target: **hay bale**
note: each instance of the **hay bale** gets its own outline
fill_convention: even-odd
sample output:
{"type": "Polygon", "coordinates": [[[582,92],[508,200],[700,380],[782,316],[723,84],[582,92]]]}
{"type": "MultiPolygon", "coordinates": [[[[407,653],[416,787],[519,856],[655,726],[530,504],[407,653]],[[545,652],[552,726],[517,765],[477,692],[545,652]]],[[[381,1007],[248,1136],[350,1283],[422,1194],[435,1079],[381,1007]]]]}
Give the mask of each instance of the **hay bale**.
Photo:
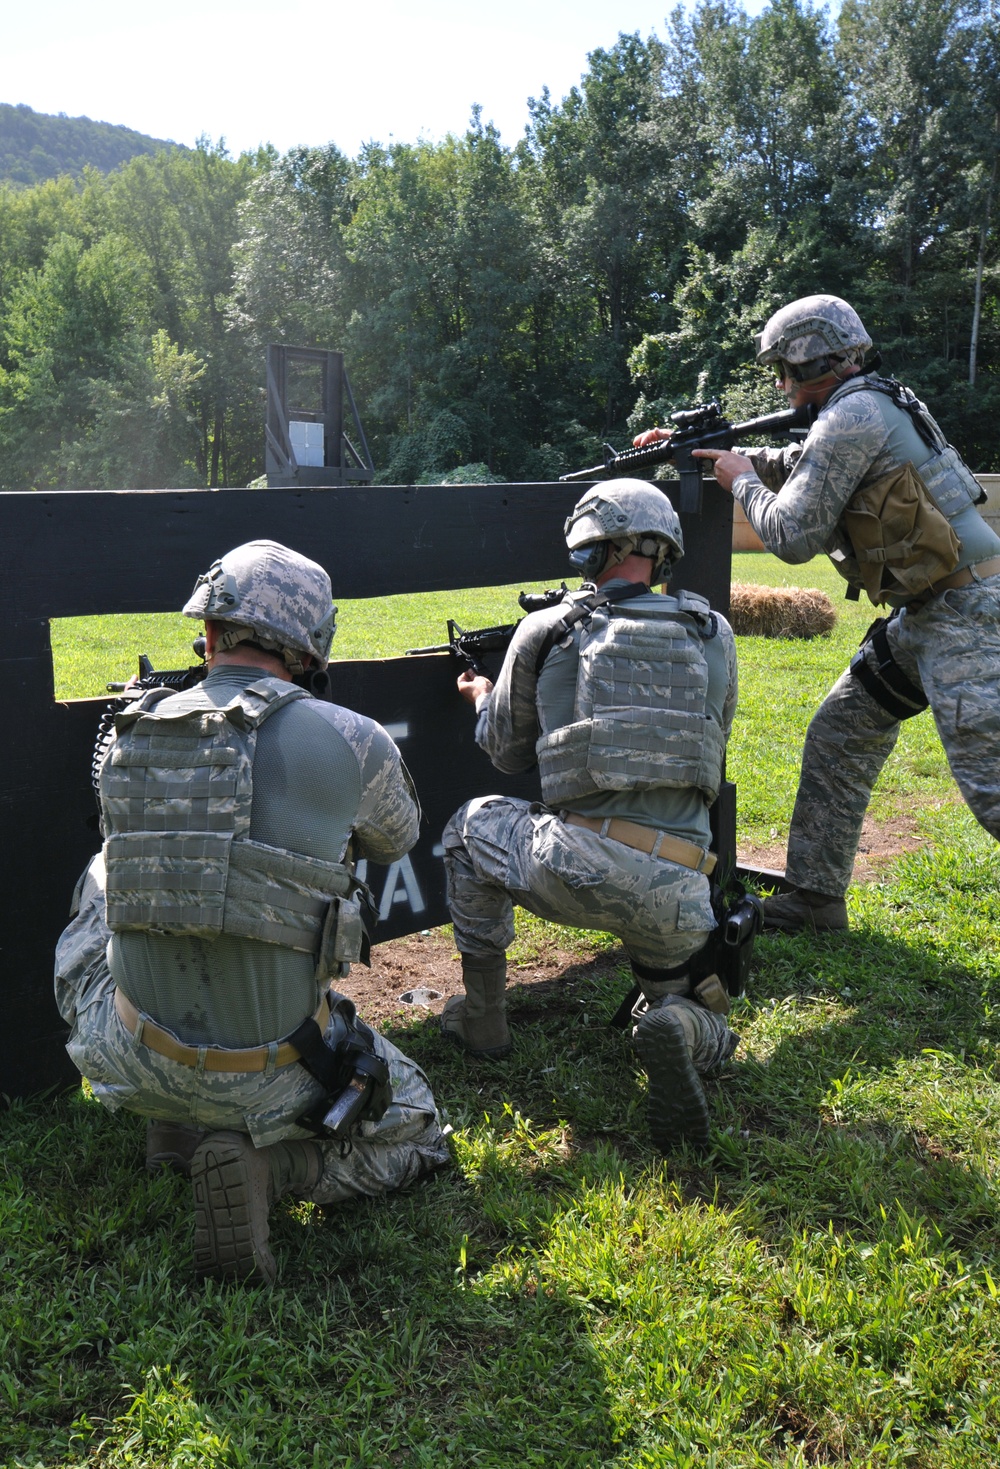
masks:
{"type": "Polygon", "coordinates": [[[735,583],[731,586],[731,605],[730,620],[736,634],[777,638],[810,638],[828,633],[836,622],[836,612],[830,598],[821,590],[810,588],[782,588],[735,583]]]}

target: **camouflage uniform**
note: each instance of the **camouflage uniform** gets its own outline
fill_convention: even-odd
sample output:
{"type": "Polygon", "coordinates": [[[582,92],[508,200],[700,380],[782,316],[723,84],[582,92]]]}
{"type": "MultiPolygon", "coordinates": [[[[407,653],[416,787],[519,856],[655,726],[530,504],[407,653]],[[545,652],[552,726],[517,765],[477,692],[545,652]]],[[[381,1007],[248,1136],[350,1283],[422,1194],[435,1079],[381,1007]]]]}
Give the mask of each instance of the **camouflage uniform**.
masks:
{"type": "MultiPolygon", "coordinates": [[[[560,816],[572,813],[602,821],[618,818],[667,832],[707,851],[710,841],[707,795],[699,789],[651,785],[644,789],[614,789],[608,786],[559,801],[559,807],[498,796],[481,797],[464,805],[446,826],[443,839],[449,903],[458,950],[471,961],[501,961],[513,937],[514,904],[555,922],[613,933],[621,939],[633,962],[659,972],[681,966],[702,947],[715,924],[706,877],[692,869],[626,846],[600,833],[566,823],[560,816]]],[[[550,649],[539,675],[535,663],[548,634],[567,610],[565,604],[527,616],[518,627],[493,692],[479,701],[476,739],[498,769],[511,773],[533,768],[542,750],[573,726],[583,632],[580,626],[550,649]]],[[[707,719],[724,740],[730,730],[736,702],[736,667],[733,637],[727,622],[711,614],[716,633],[703,644],[708,665],[707,719]]],[[[687,998],[681,1000],[696,1069],[705,1072],[730,1053],[734,1041],[722,1018],[687,998]]],[[[668,626],[677,631],[679,599],[648,593],[614,609],[662,619],[664,649],[670,648],[668,626]]],[[[647,985],[647,994],[690,994],[689,978],[647,985]]],[[[683,654],[676,649],[678,680],[683,654]]]]}
{"type": "MultiPolygon", "coordinates": [[[[57,945],[56,993],[61,1012],[73,1028],[67,1050],[103,1104],[211,1132],[228,1129],[249,1134],[257,1147],[310,1136],[294,1119],[323,1097],[322,1088],[297,1061],[280,1067],[271,1058],[262,1072],[218,1072],[172,1060],[143,1045],[140,1026],[131,1035],[114,1007],[116,985],[140,1013],[189,1046],[237,1048],[274,1045],[316,1009],[329,981],[318,975],[315,955],[233,932],[207,938],[194,933],[108,930],[103,856],[97,857],[80,883],[74,917],[57,945]]],[[[284,705],[257,731],[248,839],[259,850],[291,849],[323,867],[342,862],[350,840],[355,855],[382,862],[398,859],[415,841],[420,811],[393,741],[380,726],[354,712],[305,697],[284,705]]],[[[323,1203],[400,1187],[447,1156],[431,1089],[420,1069],[378,1036],[375,1048],[389,1066],[394,1100],[380,1121],[360,1123],[346,1158],[339,1143],[323,1144],[323,1175],[307,1196],[323,1203]]],[[[226,708],[263,674],[249,667],[221,666],[194,690],[168,696],[154,707],[157,714],[226,708]]],[[[348,1001],[337,996],[325,1031],[329,1043],[343,1038],[354,1013],[348,1001]]],[[[105,828],[112,840],[129,816],[105,804],[105,828]]]]}
{"type": "MultiPolygon", "coordinates": [[[[737,475],[732,491],[767,549],[789,563],[803,563],[819,553],[828,554],[844,575],[852,575],[851,548],[843,523],[844,510],[856,490],[908,461],[920,471],[934,459],[908,414],[884,394],[851,377],[831,393],[801,449],[744,449],[756,472],[737,475]]],[[[971,585],[942,592],[919,607],[907,608],[903,597],[887,599],[903,607],[886,628],[890,651],[902,673],[927,696],[954,776],[976,819],[1000,839],[1000,575],[981,579],[973,569],[971,585]]],[[[872,787],[896,741],[900,723],[849,673],[843,674],[822,704],[809,727],[789,837],[786,876],[795,887],[839,897],[846,892],[872,787]]],[[[950,520],[961,546],[958,570],[1000,555],[1000,540],[970,503],[950,520]]],[[[950,475],[972,478],[951,450],[950,475]]],[[[867,646],[865,658],[875,668],[875,650],[867,646]]]]}

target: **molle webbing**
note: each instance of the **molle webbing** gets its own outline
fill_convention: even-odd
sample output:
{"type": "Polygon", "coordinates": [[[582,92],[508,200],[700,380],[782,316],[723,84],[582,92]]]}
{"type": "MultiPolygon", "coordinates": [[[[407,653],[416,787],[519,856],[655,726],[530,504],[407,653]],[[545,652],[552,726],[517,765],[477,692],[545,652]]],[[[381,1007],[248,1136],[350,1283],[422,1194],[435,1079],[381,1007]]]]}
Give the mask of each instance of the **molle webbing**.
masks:
{"type": "Polygon", "coordinates": [[[572,604],[560,620],[549,629],[536,655],[535,676],[539,675],[553,647],[567,639],[578,624],[589,620],[595,610],[602,607],[649,594],[650,588],[642,583],[629,583],[615,586],[607,590],[572,594],[572,604]]]}
{"type": "Polygon", "coordinates": [[[918,467],[921,479],[940,510],[951,521],[970,505],[984,504],[989,496],[972,474],[954,447],[948,446],[937,455],[918,467]]]}
{"type": "Polygon", "coordinates": [[[332,897],[348,897],[357,885],[347,868],[222,833],[135,832],[112,835],[106,843],[108,926],[114,931],[159,931],[211,938],[224,933],[275,944],[312,954],[318,952],[332,897]]]}
{"type": "Polygon", "coordinates": [[[553,807],[596,792],[667,788],[698,788],[711,801],[719,789],[726,741],[721,727],[707,715],[708,666],[700,643],[716,631],[699,598],[689,617],[679,606],[598,610],[581,638],[574,722],[542,736],[536,746],[544,800],[553,807]],[[712,630],[702,634],[700,621],[712,630]]]}
{"type": "Polygon", "coordinates": [[[361,941],[360,886],[347,867],[250,840],[252,769],[258,728],[274,711],[308,694],[279,680],[260,680],[241,692],[225,709],[211,706],[201,688],[175,698],[167,711],[144,699],[117,718],[118,738],[101,770],[101,788],[106,827],[107,921],[112,931],[158,932],[212,939],[227,933],[317,955],[319,973],[330,974],[355,957],[361,941]]]}

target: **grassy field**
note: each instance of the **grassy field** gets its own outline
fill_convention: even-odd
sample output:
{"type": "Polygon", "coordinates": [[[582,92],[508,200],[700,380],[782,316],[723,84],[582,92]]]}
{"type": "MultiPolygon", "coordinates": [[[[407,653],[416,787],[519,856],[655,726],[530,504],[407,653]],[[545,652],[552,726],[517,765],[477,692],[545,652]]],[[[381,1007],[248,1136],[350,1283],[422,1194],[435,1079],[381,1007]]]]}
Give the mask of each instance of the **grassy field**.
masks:
{"type": "MultiPolygon", "coordinates": [[[[596,978],[595,938],[576,934],[577,958],[556,998],[519,991],[515,1053],[503,1064],[471,1064],[418,1019],[392,1036],[424,1065],[455,1128],[455,1166],[407,1194],[345,1211],[279,1205],[273,1231],[282,1277],[272,1292],[195,1285],[190,1272],[191,1216],[184,1183],[142,1174],[143,1122],[108,1114],[82,1093],[16,1105],[4,1116],[0,1192],[0,1462],[14,1469],[377,1466],[750,1469],[754,1466],[996,1466],[1000,1461],[1000,1213],[997,1194],[1000,878],[996,847],[958,805],[928,715],[910,722],[880,786],[879,811],[915,813],[927,843],[849,895],[853,932],[821,938],[776,936],[759,941],[751,986],[733,1021],[743,1038],[735,1063],[714,1091],[710,1153],[659,1158],[644,1142],[644,1078],[619,1035],[606,1027],[624,986],[596,978]]],[[[745,823],[783,834],[807,716],[863,631],[866,613],[848,607],[832,637],[811,645],[741,640],[744,697],[731,758],[745,823]]],[[[98,693],[114,643],[120,677],[140,646],[164,664],[186,661],[191,625],[160,618],[119,634],[96,621],[57,628],[57,677],[62,693],[98,693]]],[[[439,638],[448,597],[381,605],[376,629],[359,603],[343,607],[339,652],[387,652],[439,638]]],[[[473,626],[515,616],[512,596],[471,593],[465,618],[473,626]]],[[[796,569],[746,556],[735,571],[740,580],[787,579],[796,569]]],[[[548,941],[544,925],[521,923],[514,970],[548,941]]],[[[826,586],[826,569],[811,564],[801,582],[826,586]]]]}

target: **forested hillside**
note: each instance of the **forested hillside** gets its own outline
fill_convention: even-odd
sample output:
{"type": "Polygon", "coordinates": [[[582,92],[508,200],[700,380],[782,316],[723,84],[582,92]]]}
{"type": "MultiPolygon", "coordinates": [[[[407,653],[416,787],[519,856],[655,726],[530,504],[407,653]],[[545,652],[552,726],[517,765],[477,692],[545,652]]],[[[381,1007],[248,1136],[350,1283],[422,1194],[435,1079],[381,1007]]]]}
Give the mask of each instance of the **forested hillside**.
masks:
{"type": "Polygon", "coordinates": [[[775,0],[754,19],[728,1],[702,2],[688,16],[676,11],[662,38],[627,36],[590,56],[587,74],[565,99],[533,99],[526,136],[512,145],[474,115],[466,132],[439,142],[372,144],[350,159],[332,145],[234,158],[208,145],[136,158],[113,173],[0,190],[0,484],[5,487],[243,484],[262,470],[264,347],[270,341],[343,348],[382,482],[403,482],[455,473],[543,479],[590,461],[604,437],[618,443],[681,404],[715,395],[741,416],[777,406],[769,375],[752,366],[751,334],[782,301],[823,289],[855,303],[883,351],[885,366],[921,391],[976,470],[1000,467],[1000,255],[995,224],[1000,146],[1000,18],[995,0],[846,0],[835,19],[799,0],[775,0]]]}
{"type": "Polygon", "coordinates": [[[66,174],[79,179],[88,165],[104,174],[135,157],[177,145],[149,137],[126,127],[79,117],[37,113],[24,104],[0,103],[0,181],[21,185],[31,185],[66,174]]]}

